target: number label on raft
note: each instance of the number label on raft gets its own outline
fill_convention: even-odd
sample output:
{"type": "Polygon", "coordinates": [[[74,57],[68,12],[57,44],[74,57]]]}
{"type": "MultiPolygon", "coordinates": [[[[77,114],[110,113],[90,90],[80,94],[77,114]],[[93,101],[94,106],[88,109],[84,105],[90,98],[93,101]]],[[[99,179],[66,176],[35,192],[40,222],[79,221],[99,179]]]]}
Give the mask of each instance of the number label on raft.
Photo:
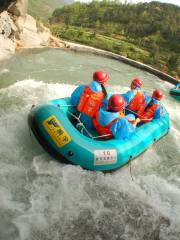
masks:
{"type": "Polygon", "coordinates": [[[117,162],[117,151],[114,149],[109,149],[107,150],[95,150],[94,153],[94,165],[100,165],[113,164],[117,162]]]}
{"type": "Polygon", "coordinates": [[[58,147],[62,147],[69,143],[71,141],[71,137],[69,135],[65,130],[64,127],[63,127],[55,116],[52,115],[45,120],[44,120],[43,124],[45,128],[51,137],[58,147]]]}

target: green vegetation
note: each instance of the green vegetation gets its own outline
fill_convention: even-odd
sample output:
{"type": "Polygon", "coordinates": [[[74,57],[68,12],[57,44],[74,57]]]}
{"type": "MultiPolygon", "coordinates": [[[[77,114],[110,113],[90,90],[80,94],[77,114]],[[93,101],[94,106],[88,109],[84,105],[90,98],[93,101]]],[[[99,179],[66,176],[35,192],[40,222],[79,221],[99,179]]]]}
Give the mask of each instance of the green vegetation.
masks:
{"type": "Polygon", "coordinates": [[[113,1],[104,0],[100,2],[96,1],[87,4],[78,2],[59,8],[54,11],[50,19],[50,28],[55,35],[62,38],[100,48],[117,53],[153,66],[174,76],[180,76],[180,7],[170,4],[166,4],[158,2],[131,4],[123,4],[113,1]]]}
{"type": "Polygon", "coordinates": [[[120,40],[109,37],[89,31],[86,31],[82,28],[72,27],[65,27],[57,25],[52,25],[50,27],[53,34],[58,37],[76,42],[82,43],[88,45],[98,48],[99,48],[119,54],[123,55],[132,59],[134,59],[139,60],[144,59],[145,62],[149,57],[149,53],[146,51],[139,48],[133,44],[120,40]]]}
{"type": "Polygon", "coordinates": [[[44,19],[48,19],[51,15],[55,8],[61,7],[65,5],[66,4],[71,3],[74,1],[72,0],[29,0],[28,3],[28,10],[29,14],[37,18],[44,19]]]}

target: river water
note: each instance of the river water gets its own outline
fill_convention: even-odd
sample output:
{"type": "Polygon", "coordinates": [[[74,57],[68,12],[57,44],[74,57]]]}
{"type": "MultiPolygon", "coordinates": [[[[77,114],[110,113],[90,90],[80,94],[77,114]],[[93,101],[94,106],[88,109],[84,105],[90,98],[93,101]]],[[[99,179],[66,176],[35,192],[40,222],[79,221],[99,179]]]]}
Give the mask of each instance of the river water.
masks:
{"type": "Polygon", "coordinates": [[[169,95],[169,89],[173,86],[150,74],[117,61],[93,55],[61,50],[43,49],[45,50],[29,50],[18,53],[7,62],[3,63],[0,68],[0,217],[0,240],[107,240],[180,240],[180,151],[179,147],[180,137],[180,104],[169,95]],[[108,87],[108,91],[127,92],[132,77],[141,77],[144,81],[144,89],[150,92],[156,88],[161,88],[165,95],[163,102],[170,114],[171,122],[171,129],[168,135],[152,146],[143,154],[126,166],[112,173],[104,174],[100,172],[92,172],[84,170],[77,166],[66,165],[55,161],[44,151],[30,134],[27,123],[27,116],[32,104],[37,104],[50,99],[69,96],[75,87],[79,84],[91,82],[92,72],[97,69],[103,69],[110,73],[111,79],[108,87]]]}

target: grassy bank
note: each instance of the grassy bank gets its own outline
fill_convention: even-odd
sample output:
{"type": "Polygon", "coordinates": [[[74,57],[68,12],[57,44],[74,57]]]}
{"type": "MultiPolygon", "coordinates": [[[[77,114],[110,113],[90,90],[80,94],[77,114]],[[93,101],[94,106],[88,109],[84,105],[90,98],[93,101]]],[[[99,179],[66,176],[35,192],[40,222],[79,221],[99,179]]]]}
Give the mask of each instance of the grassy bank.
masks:
{"type": "MultiPolygon", "coordinates": [[[[97,48],[109,51],[129,58],[152,66],[162,71],[167,72],[167,70],[165,66],[165,60],[164,62],[163,57],[158,59],[158,60],[154,57],[152,53],[144,49],[143,49],[132,43],[134,41],[128,42],[128,40],[123,37],[123,40],[120,40],[120,36],[117,37],[119,38],[108,37],[104,35],[100,34],[98,34],[95,32],[88,29],[84,29],[80,27],[66,26],[58,24],[53,24],[49,25],[48,23],[48,26],[52,32],[54,36],[55,36],[62,39],[67,40],[74,42],[83,44],[97,48]]],[[[178,79],[176,72],[170,72],[172,76],[178,79]]],[[[166,59],[165,55],[164,59],[166,59]]]]}
{"type": "Polygon", "coordinates": [[[141,49],[135,45],[131,43],[102,35],[96,33],[92,31],[88,31],[81,28],[75,27],[68,27],[57,25],[51,25],[49,26],[52,32],[56,37],[71,41],[80,43],[94,47],[113,52],[130,58],[136,60],[145,62],[149,60],[150,54],[148,51],[141,49]]]}
{"type": "Polygon", "coordinates": [[[99,48],[119,54],[152,66],[177,78],[180,76],[180,37],[179,33],[180,29],[180,7],[170,4],[165,4],[157,2],[133,4],[122,4],[116,1],[104,1],[93,1],[90,3],[83,3],[77,2],[55,10],[49,20],[51,29],[54,35],[61,38],[99,48]]]}

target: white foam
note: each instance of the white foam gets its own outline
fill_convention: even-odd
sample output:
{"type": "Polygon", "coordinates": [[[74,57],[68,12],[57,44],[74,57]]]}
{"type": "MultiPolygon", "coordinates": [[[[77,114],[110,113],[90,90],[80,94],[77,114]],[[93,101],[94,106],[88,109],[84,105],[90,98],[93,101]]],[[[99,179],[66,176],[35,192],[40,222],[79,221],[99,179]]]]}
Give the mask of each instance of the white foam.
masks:
{"type": "Polygon", "coordinates": [[[13,108],[18,108],[24,106],[28,107],[34,104],[36,104],[47,101],[51,99],[65,97],[70,96],[75,87],[76,86],[65,84],[51,84],[45,83],[41,81],[37,81],[30,79],[29,80],[19,81],[12,85],[7,88],[0,89],[0,101],[2,105],[0,112],[3,111],[3,108],[6,108],[7,110],[13,111],[13,108]],[[7,109],[6,105],[7,101],[9,103],[8,105],[8,109],[7,109]]]}
{"type": "Polygon", "coordinates": [[[2,75],[6,73],[9,73],[11,71],[9,69],[5,68],[0,71],[0,75],[2,75]]]}
{"type": "MultiPolygon", "coordinates": [[[[159,148],[166,146],[162,140],[148,150],[136,160],[131,163],[133,177],[134,181],[131,180],[129,166],[124,167],[113,174],[106,174],[86,171],[77,166],[66,165],[55,161],[37,145],[32,144],[29,134],[26,118],[32,104],[37,104],[51,99],[69,96],[76,86],[74,85],[54,83],[46,83],[42,81],[36,81],[32,79],[25,79],[27,80],[17,82],[6,88],[0,89],[0,158],[5,163],[0,165],[0,176],[1,184],[5,184],[6,187],[0,186],[0,195],[3,196],[0,206],[5,209],[17,212],[13,220],[19,231],[21,240],[31,239],[32,234],[37,234],[35,239],[43,239],[49,238],[53,239],[53,234],[67,229],[70,235],[69,239],[73,239],[74,228],[76,233],[83,234],[88,238],[88,233],[81,231],[81,226],[88,224],[84,221],[91,221],[90,226],[96,226],[101,232],[105,225],[110,232],[114,226],[122,226],[126,231],[124,234],[130,235],[135,223],[135,216],[138,215],[138,220],[145,228],[141,230],[153,232],[152,225],[158,228],[162,231],[161,223],[158,215],[167,217],[171,222],[171,228],[166,226],[164,232],[169,232],[171,236],[175,230],[178,232],[176,224],[180,223],[179,213],[180,207],[180,195],[178,170],[165,177],[163,175],[163,161],[168,157],[158,153],[159,148]],[[13,199],[13,193],[20,190],[23,196],[25,190],[28,192],[29,196],[25,203],[13,199]],[[7,177],[7,183],[2,180],[8,176],[8,172],[12,174],[10,181],[7,177]]],[[[179,154],[179,145],[180,135],[177,123],[180,119],[179,110],[179,105],[169,97],[164,99],[164,103],[168,110],[173,121],[170,133],[176,144],[172,143],[179,154]]],[[[122,88],[116,86],[111,88],[118,92],[120,88],[123,92],[129,89],[126,87],[122,88]]],[[[139,236],[140,232],[138,228],[134,228],[135,235],[139,236]]],[[[112,235],[112,238],[116,239],[116,235],[112,235]]],[[[61,234],[57,238],[61,239],[61,234]]],[[[165,237],[162,239],[169,239],[165,237]]]]}
{"type": "Polygon", "coordinates": [[[138,177],[138,183],[145,192],[148,197],[148,201],[151,201],[151,205],[152,204],[159,209],[159,211],[165,215],[169,216],[174,222],[179,222],[180,224],[180,216],[177,214],[180,210],[180,189],[172,184],[166,181],[166,179],[162,179],[162,178],[156,175],[152,175],[144,176],[143,175],[140,177],[138,177]]]}

